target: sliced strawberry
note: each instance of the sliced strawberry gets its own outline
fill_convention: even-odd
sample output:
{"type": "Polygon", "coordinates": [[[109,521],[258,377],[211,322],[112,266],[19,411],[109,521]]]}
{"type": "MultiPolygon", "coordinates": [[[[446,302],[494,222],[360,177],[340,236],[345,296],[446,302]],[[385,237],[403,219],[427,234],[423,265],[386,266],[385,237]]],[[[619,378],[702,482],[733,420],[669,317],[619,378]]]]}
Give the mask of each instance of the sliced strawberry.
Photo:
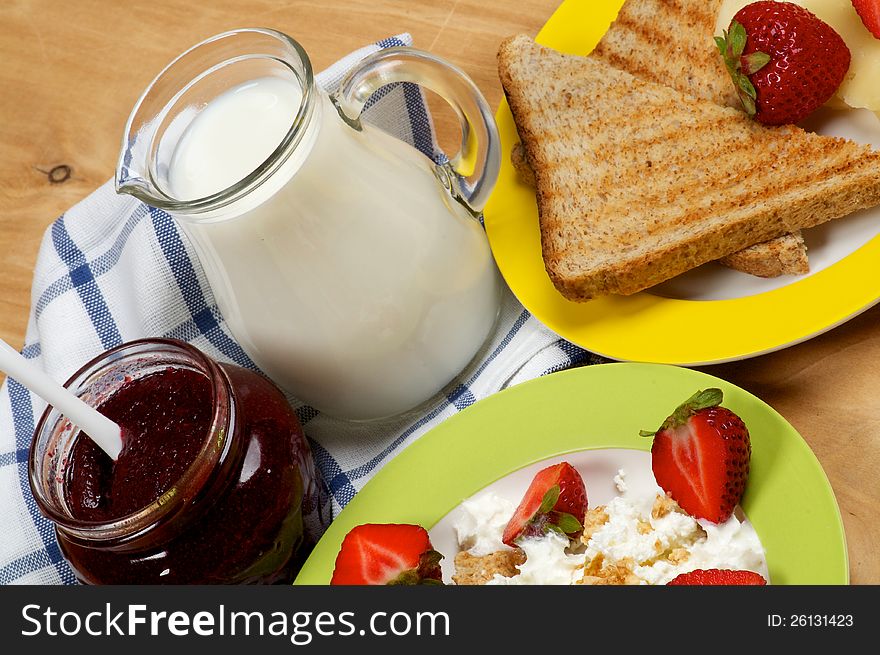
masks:
{"type": "Polygon", "coordinates": [[[728,409],[717,406],[724,400],[720,389],[708,389],[698,392],[675,410],[656,433],[641,431],[642,436],[654,436],[652,451],[652,468],[657,483],[691,516],[719,523],[726,521],[742,498],[749,472],[751,450],[749,432],[741,419],[728,409]]]}
{"type": "Polygon", "coordinates": [[[366,524],[355,527],[347,534],[337,557],[331,585],[394,585],[441,584],[441,571],[439,563],[443,556],[433,549],[427,531],[418,525],[396,524],[366,524]]]}
{"type": "Polygon", "coordinates": [[[880,0],[852,0],[852,4],[866,28],[871,32],[874,37],[880,39],[880,0]]]}
{"type": "Polygon", "coordinates": [[[561,463],[544,469],[536,474],[520,503],[506,527],[502,539],[505,544],[513,546],[518,538],[530,536],[540,536],[552,530],[575,537],[581,531],[587,508],[587,498],[585,486],[581,476],[568,462],[561,463]]]}
{"type": "Polygon", "coordinates": [[[766,580],[760,575],[751,571],[739,570],[710,569],[705,570],[700,569],[681,574],[666,584],[670,586],[696,586],[745,585],[761,586],[766,585],[766,580]]]}

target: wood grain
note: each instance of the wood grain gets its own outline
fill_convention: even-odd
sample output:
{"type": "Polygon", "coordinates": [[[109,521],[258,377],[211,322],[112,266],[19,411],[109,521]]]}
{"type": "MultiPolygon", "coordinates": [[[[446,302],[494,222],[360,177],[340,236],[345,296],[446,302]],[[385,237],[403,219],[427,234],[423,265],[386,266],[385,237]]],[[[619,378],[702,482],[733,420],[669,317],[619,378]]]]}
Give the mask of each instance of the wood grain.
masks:
{"type": "MultiPolygon", "coordinates": [[[[16,346],[22,345],[30,301],[29,290],[35,256],[44,230],[52,220],[112,176],[125,119],[135,100],[154,75],[179,52],[208,36],[238,26],[270,26],[292,35],[304,45],[318,71],[360,45],[397,33],[410,31],[417,45],[448,58],[470,74],[495,107],[502,96],[495,70],[494,54],[502,38],[519,31],[534,34],[557,6],[559,0],[343,0],[331,2],[247,0],[222,2],[161,0],[135,4],[93,0],[8,0],[0,4],[0,248],[4,262],[0,279],[0,336],[16,346]]],[[[880,583],[880,523],[872,516],[880,501],[880,396],[874,392],[880,353],[879,307],[819,338],[769,356],[705,369],[756,394],[782,413],[805,437],[825,468],[839,501],[846,528],[853,583],[880,583]]],[[[453,148],[458,137],[454,117],[435,101],[442,144],[453,148]]]]}
{"type": "Polygon", "coordinates": [[[879,584],[880,578],[880,525],[874,515],[880,496],[880,400],[876,392],[878,372],[875,362],[880,360],[880,311],[880,305],[830,332],[799,345],[754,359],[704,368],[706,372],[735,383],[768,403],[788,420],[808,442],[828,476],[839,505],[844,524],[850,559],[851,581],[855,584],[879,584]]]}

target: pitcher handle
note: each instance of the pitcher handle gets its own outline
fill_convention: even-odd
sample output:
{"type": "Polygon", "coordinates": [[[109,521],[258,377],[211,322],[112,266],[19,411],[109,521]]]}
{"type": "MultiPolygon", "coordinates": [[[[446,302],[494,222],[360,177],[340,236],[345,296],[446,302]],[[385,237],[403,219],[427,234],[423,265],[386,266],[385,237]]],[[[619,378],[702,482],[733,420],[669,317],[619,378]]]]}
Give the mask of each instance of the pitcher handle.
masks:
{"type": "Polygon", "coordinates": [[[475,213],[482,211],[497,180],[501,162],[501,146],[496,124],[486,100],[471,79],[458,67],[441,58],[420,50],[408,47],[395,47],[379,51],[367,57],[343,79],[337,92],[331,96],[339,109],[350,122],[357,125],[359,116],[370,96],[381,87],[398,82],[410,82],[422,85],[438,94],[452,106],[460,120],[462,136],[461,149],[442,168],[447,174],[450,191],[467,205],[475,213]]]}

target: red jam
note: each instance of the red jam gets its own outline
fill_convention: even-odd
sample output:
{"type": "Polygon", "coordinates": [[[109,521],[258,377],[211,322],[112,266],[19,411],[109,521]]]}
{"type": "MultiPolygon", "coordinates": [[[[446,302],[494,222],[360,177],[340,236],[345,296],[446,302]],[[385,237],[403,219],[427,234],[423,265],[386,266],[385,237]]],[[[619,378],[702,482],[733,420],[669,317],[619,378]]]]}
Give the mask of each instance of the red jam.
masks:
{"type": "Polygon", "coordinates": [[[31,481],[40,510],[55,521],[60,549],[82,582],[97,584],[206,584],[269,583],[291,581],[304,557],[303,490],[313,488],[311,457],[301,426],[281,391],[265,377],[239,367],[214,362],[190,346],[169,340],[146,340],[127,344],[85,367],[68,384],[72,389],[98,376],[111,381],[112,390],[97,408],[124,428],[123,449],[115,464],[84,435],[73,436],[53,409],[47,410],[38,426],[31,456],[31,481]],[[115,384],[118,353],[127,366],[145,366],[140,373],[115,384]],[[140,364],[158,355],[164,364],[140,364]]]}
{"type": "Polygon", "coordinates": [[[87,521],[108,521],[121,518],[146,507],[167,491],[185,472],[195,459],[211,426],[212,413],[211,386],[207,377],[193,370],[170,368],[126,384],[99,406],[98,410],[123,428],[123,448],[115,464],[107,455],[88,438],[80,437],[74,446],[65,476],[66,496],[75,517],[87,521]]]}

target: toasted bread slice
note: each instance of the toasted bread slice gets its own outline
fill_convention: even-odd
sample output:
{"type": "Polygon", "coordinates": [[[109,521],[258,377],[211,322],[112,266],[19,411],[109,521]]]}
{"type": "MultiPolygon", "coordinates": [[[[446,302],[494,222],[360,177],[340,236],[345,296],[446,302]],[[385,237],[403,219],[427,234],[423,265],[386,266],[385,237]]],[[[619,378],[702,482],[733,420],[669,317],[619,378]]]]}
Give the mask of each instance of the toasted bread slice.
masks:
{"type": "Polygon", "coordinates": [[[627,0],[621,8],[614,22],[590,55],[641,79],[672,87],[695,97],[711,101],[718,105],[742,108],[735,89],[714,41],[716,18],[724,0],[627,0]]]}
{"type": "MultiPolygon", "coordinates": [[[[733,269],[759,277],[770,278],[786,275],[803,275],[810,272],[806,246],[800,230],[771,240],[756,244],[718,260],[718,262],[733,269]]],[[[535,175],[528,162],[525,150],[521,143],[516,143],[511,151],[511,162],[521,182],[532,187],[536,186],[535,175]]]]}
{"type": "MultiPolygon", "coordinates": [[[[626,0],[613,23],[591,55],[642,79],[669,86],[694,96],[739,109],[741,104],[713,40],[717,16],[723,0],[626,0]]],[[[720,263],[740,271],[762,277],[774,277],[785,274],[804,274],[809,272],[809,263],[802,235],[795,233],[751,246],[745,251],[721,259],[720,263]]]]}
{"type": "Polygon", "coordinates": [[[771,278],[783,275],[803,275],[809,273],[809,265],[806,254],[807,250],[802,234],[798,231],[784,236],[757,244],[731,254],[718,260],[722,264],[731,268],[749,273],[758,277],[771,278]]]}
{"type": "Polygon", "coordinates": [[[565,55],[538,45],[524,35],[505,40],[499,52],[500,77],[536,179],[543,257],[550,279],[565,297],[580,302],[605,294],[633,294],[704,263],[730,255],[750,245],[880,204],[880,154],[850,141],[808,133],[796,127],[767,128],[749,119],[744,113],[637,78],[598,59],[565,55]]]}
{"type": "MultiPolygon", "coordinates": [[[[642,79],[669,86],[696,97],[739,109],[741,105],[713,39],[717,15],[723,0],[626,0],[613,24],[590,55],[642,79]],[[661,52],[662,65],[657,64],[661,52]]],[[[785,274],[797,275],[809,273],[809,264],[803,238],[798,232],[750,246],[742,252],[723,258],[719,262],[733,269],[761,277],[774,277],[785,274]]],[[[521,147],[518,143],[510,156],[520,179],[533,185],[534,175],[530,170],[521,147]]]]}

